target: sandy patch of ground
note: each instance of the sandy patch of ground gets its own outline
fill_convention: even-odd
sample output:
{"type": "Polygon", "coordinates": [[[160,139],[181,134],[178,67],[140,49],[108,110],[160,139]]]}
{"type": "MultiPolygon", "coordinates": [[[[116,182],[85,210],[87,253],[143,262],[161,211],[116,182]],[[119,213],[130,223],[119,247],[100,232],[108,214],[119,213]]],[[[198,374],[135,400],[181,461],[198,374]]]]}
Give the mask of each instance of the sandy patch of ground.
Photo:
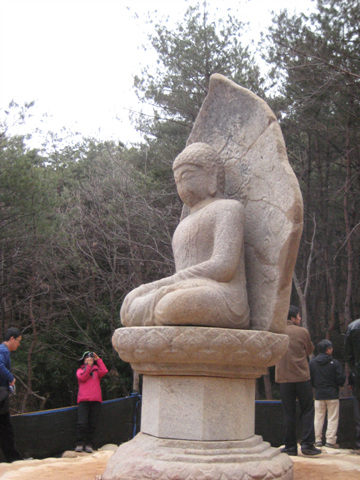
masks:
{"type": "Polygon", "coordinates": [[[74,458],[49,458],[41,460],[28,460],[13,462],[12,464],[0,463],[0,479],[3,480],[89,480],[97,480],[105,470],[107,462],[114,451],[98,451],[93,454],[82,454],[74,456],[74,458]]]}
{"type": "MultiPolygon", "coordinates": [[[[76,455],[72,452],[73,458],[50,458],[42,460],[26,460],[10,464],[0,463],[0,480],[7,480],[101,480],[101,475],[105,470],[108,459],[113,454],[113,450],[99,450],[92,454],[83,453],[76,455]]],[[[323,448],[323,453],[316,457],[303,456],[291,457],[294,462],[294,480],[360,480],[360,456],[355,454],[350,450],[336,450],[323,448]]]]}
{"type": "Polygon", "coordinates": [[[294,480],[360,480],[360,456],[355,454],[352,450],[344,450],[342,449],[336,450],[323,447],[321,455],[314,457],[305,456],[300,454],[296,457],[291,457],[294,463],[294,480]]]}

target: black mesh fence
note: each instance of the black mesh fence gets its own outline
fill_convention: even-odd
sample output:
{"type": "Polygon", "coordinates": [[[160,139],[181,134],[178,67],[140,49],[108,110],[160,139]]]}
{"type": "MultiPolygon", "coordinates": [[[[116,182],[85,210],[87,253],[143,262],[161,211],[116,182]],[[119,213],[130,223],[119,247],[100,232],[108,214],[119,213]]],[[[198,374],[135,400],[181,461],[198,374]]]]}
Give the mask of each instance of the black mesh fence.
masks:
{"type": "MultiPolygon", "coordinates": [[[[25,457],[42,458],[61,455],[65,450],[71,450],[75,448],[76,436],[77,406],[60,409],[13,416],[12,421],[18,450],[25,457]]],[[[109,443],[118,445],[133,438],[140,429],[141,403],[141,395],[134,396],[103,402],[96,436],[95,449],[109,443]]],[[[283,414],[281,401],[256,401],[255,412],[255,434],[260,435],[274,447],[282,446],[283,430],[283,414]]],[[[350,448],[354,446],[355,438],[355,430],[352,398],[340,399],[340,416],[338,434],[338,442],[342,448],[350,448]]],[[[298,433],[300,441],[301,435],[300,420],[298,415],[298,433]]],[[[3,461],[2,453],[0,450],[0,461],[3,461]]]]}
{"type": "MultiPolygon", "coordinates": [[[[264,440],[269,442],[273,447],[277,447],[283,444],[283,413],[281,401],[256,401],[255,412],[255,433],[262,436],[264,440]]],[[[340,400],[340,411],[338,433],[337,443],[343,448],[352,448],[355,444],[355,429],[353,407],[353,398],[344,398],[340,400]]],[[[297,407],[297,429],[298,441],[301,441],[301,426],[298,405],[297,407]]],[[[326,428],[326,421],[325,419],[324,432],[326,428]]]]}
{"type": "MultiPolygon", "coordinates": [[[[66,450],[71,450],[75,449],[76,439],[77,406],[12,416],[12,422],[14,430],[17,448],[24,458],[30,457],[41,458],[60,455],[66,450]]],[[[118,445],[131,439],[140,430],[141,397],[137,395],[103,402],[97,430],[94,447],[97,448],[109,443],[118,445]]],[[[0,451],[0,461],[4,461],[1,450],[0,451]]]]}

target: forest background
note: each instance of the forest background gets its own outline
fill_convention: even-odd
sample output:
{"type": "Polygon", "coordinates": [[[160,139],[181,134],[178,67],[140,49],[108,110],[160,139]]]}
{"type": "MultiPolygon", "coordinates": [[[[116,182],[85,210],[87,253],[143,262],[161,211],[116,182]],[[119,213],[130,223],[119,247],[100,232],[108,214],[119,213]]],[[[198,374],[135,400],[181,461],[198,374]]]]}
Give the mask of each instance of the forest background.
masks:
{"type": "MultiPolygon", "coordinates": [[[[10,118],[25,125],[33,104],[20,106],[13,102],[3,114],[0,129],[0,336],[10,325],[19,327],[23,336],[21,347],[12,358],[18,393],[12,407],[15,413],[76,404],[77,390],[75,375],[77,360],[84,350],[92,350],[104,359],[110,371],[103,381],[104,400],[127,395],[132,391],[132,373],[129,365],[121,361],[111,345],[112,332],[120,327],[119,310],[125,294],[138,285],[172,274],[174,268],[171,249],[171,236],[180,218],[181,203],[177,195],[171,169],[172,161],[183,148],[207,91],[211,74],[220,73],[249,89],[268,102],[279,120],[288,150],[289,161],[299,180],[304,202],[304,229],[294,276],[294,286],[291,301],[301,307],[304,326],[309,329],[314,344],[326,337],[334,342],[334,356],[343,362],[343,337],[349,322],[360,316],[360,7],[358,0],[318,0],[314,13],[289,15],[286,10],[274,16],[254,55],[241,39],[246,26],[230,11],[224,19],[210,18],[206,2],[189,7],[182,22],[169,29],[165,20],[154,23],[149,42],[157,53],[157,64],[146,67],[133,80],[139,101],[152,105],[151,113],[133,116],[133,121],[143,140],[129,147],[124,143],[83,138],[75,143],[67,141],[72,132],[47,133],[42,148],[31,148],[31,132],[23,136],[10,134],[10,118]],[[259,65],[265,62],[268,68],[265,77],[259,65]]],[[[259,388],[259,395],[277,395],[266,380],[259,388]]]]}

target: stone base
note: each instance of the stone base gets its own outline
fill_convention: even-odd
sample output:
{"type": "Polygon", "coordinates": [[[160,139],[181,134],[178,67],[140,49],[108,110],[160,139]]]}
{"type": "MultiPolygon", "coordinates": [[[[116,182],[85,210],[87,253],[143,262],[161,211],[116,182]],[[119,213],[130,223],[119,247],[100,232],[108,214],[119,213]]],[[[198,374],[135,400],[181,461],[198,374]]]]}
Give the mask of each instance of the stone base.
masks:
{"type": "Polygon", "coordinates": [[[255,420],[255,379],[265,373],[268,366],[274,365],[287,349],[289,336],[260,331],[199,327],[132,327],[115,330],[112,343],[122,359],[131,363],[133,369],[143,375],[143,390],[141,432],[132,440],[121,446],[109,461],[102,480],[291,480],[293,476],[292,460],[254,434],[255,420]]]}
{"type": "Polygon", "coordinates": [[[255,422],[255,379],[248,379],[184,376],[155,376],[143,375],[143,385],[141,431],[146,434],[161,438],[171,439],[205,441],[239,441],[250,437],[254,434],[255,422]]]}
{"type": "Polygon", "coordinates": [[[210,480],[293,480],[293,464],[290,458],[277,449],[273,448],[259,436],[254,435],[243,441],[215,441],[207,442],[183,440],[174,440],[157,438],[140,432],[134,439],[120,446],[110,459],[105,472],[102,476],[102,480],[193,480],[197,479],[210,480]]]}

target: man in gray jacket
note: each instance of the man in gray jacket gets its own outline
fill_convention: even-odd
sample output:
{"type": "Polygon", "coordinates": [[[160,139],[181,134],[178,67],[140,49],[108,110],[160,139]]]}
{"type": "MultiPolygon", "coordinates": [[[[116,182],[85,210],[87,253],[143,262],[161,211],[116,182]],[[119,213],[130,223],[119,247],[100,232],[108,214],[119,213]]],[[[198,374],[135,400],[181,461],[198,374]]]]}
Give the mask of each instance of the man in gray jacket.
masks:
{"type": "Polygon", "coordinates": [[[281,451],[290,455],[297,455],[296,416],[296,398],[299,402],[302,431],[301,451],[305,455],[316,455],[321,454],[321,450],[314,446],[315,441],[314,422],[314,410],[313,391],[310,379],[310,373],[308,361],[308,357],[314,350],[314,346],[310,339],[308,330],[300,326],[301,320],[299,310],[296,306],[290,305],[289,309],[287,325],[284,333],[289,336],[289,345],[285,354],[278,363],[275,370],[275,381],[280,384],[280,393],[283,406],[285,430],[284,441],[285,446],[281,451]]]}

